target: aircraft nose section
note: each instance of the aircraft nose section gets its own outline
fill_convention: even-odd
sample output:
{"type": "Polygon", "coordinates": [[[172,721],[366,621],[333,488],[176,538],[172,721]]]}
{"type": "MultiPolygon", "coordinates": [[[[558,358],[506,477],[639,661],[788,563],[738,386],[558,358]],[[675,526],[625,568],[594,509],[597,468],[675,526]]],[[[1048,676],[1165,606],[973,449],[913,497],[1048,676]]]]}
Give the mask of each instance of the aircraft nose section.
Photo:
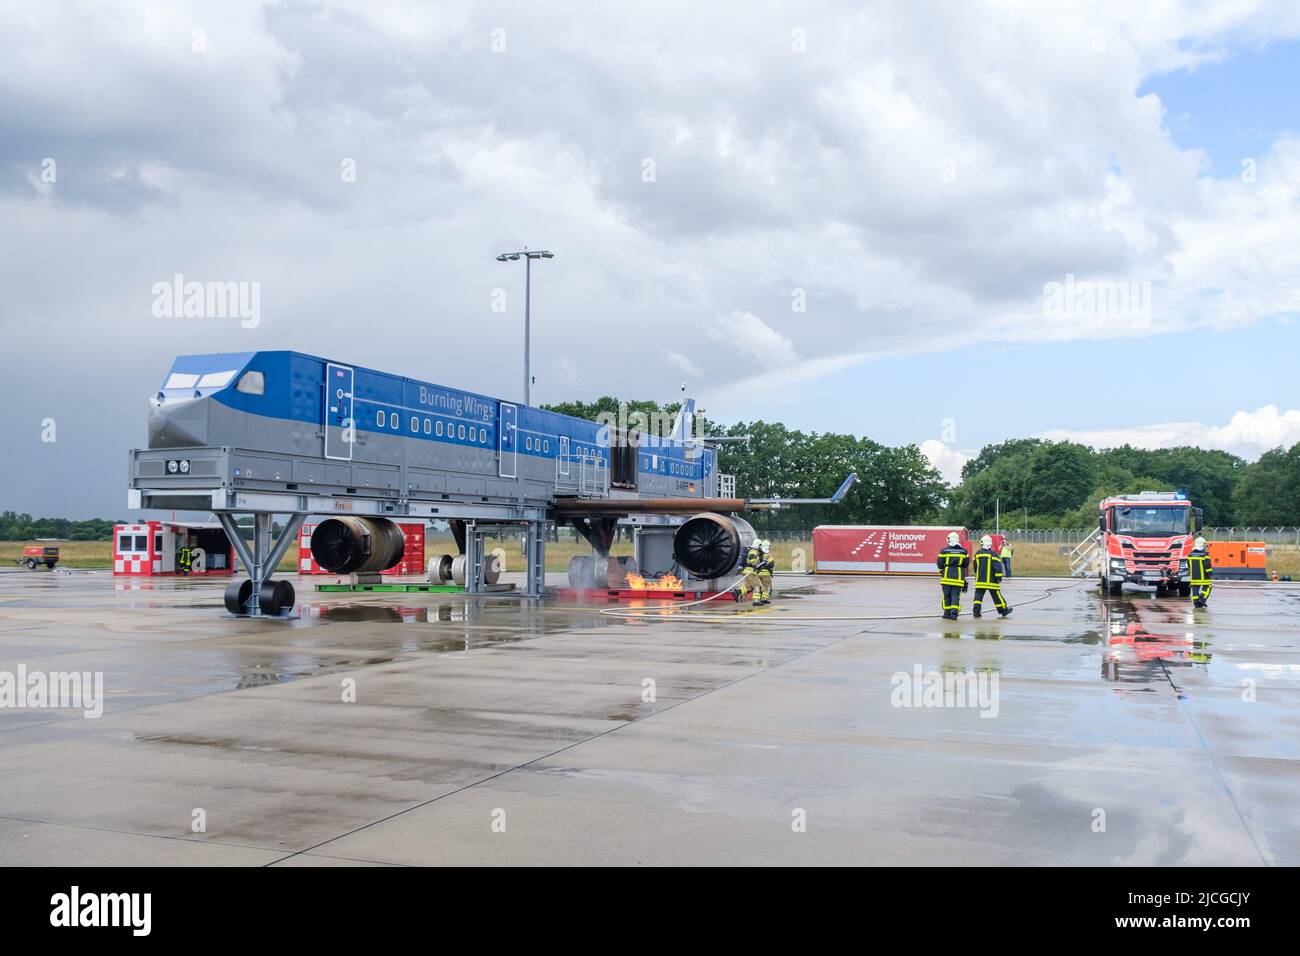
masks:
{"type": "Polygon", "coordinates": [[[165,448],[202,446],[207,444],[208,420],[208,398],[165,400],[151,399],[148,430],[148,448],[165,448]]]}

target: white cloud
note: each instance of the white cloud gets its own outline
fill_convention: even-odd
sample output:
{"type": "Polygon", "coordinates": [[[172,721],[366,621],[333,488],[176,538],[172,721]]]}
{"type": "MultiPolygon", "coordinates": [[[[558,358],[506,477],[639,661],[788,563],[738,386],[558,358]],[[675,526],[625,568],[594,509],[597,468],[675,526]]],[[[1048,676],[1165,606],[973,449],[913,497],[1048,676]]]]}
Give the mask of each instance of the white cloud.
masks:
{"type": "MultiPolygon", "coordinates": [[[[1192,0],[953,4],[930,0],[873,7],[819,0],[799,7],[808,49],[793,53],[788,10],[736,1],[596,5],[577,14],[557,4],[291,4],[233,0],[196,17],[184,5],[26,4],[0,34],[0,242],[5,288],[0,376],[20,395],[37,395],[47,380],[77,380],[61,433],[86,435],[86,460],[112,460],[140,437],[139,405],[174,353],[259,348],[296,348],[502,396],[518,394],[522,269],[493,260],[503,249],[545,244],[558,256],[533,270],[533,364],[586,394],[673,395],[684,373],[708,387],[711,413],[743,412],[757,389],[793,407],[821,375],[885,356],[989,344],[1139,336],[1194,327],[1229,327],[1300,309],[1300,141],[1282,139],[1258,156],[1255,182],[1204,176],[1203,156],[1171,141],[1156,97],[1134,95],[1144,79],[1300,35],[1300,7],[1290,0],[1209,4],[1192,0]],[[263,327],[243,334],[215,325],[149,323],[149,287],[173,274],[262,282],[263,327]],[[1042,287],[1071,273],[1084,280],[1152,282],[1151,321],[1044,321],[1042,287]],[[58,160],[58,182],[41,182],[41,158],[58,160]],[[507,315],[490,311],[493,289],[507,290],[507,315]],[[724,347],[707,335],[707,316],[719,316],[724,347]],[[206,53],[191,49],[196,21],[206,29],[206,53]],[[340,181],[343,160],[356,159],[356,182],[340,181]],[[505,30],[505,53],[491,52],[495,29],[505,30]],[[806,312],[793,311],[792,290],[806,292],[806,312]],[[653,183],[641,177],[645,158],[656,161],[653,183]]],[[[57,481],[0,488],[17,505],[61,513],[79,472],[70,463],[57,481]]],[[[11,475],[49,471],[43,447],[6,440],[11,475]]],[[[117,488],[94,506],[105,513],[121,498],[117,488]]]]}
{"type": "Polygon", "coordinates": [[[671,365],[688,375],[695,378],[700,378],[703,374],[697,365],[687,356],[679,352],[663,349],[662,353],[671,365]]]}
{"type": "Polygon", "coordinates": [[[733,309],[730,313],[718,315],[713,324],[707,327],[706,333],[710,339],[723,343],[755,364],[768,369],[787,367],[800,361],[790,338],[779,332],[751,312],[733,309]]]}
{"type": "Polygon", "coordinates": [[[1038,437],[1056,441],[1069,440],[1100,448],[1116,447],[1125,444],[1152,449],[1185,446],[1224,450],[1250,460],[1257,458],[1264,452],[1279,446],[1288,447],[1300,441],[1300,410],[1281,411],[1274,405],[1266,405],[1254,411],[1237,411],[1226,425],[1209,425],[1198,422],[1176,422],[1107,429],[1075,430],[1053,430],[1041,432],[1038,437]]]}
{"type": "Polygon", "coordinates": [[[919,448],[922,453],[939,472],[947,483],[955,485],[960,482],[962,466],[974,456],[968,453],[955,449],[936,439],[929,439],[920,443],[919,448]]]}

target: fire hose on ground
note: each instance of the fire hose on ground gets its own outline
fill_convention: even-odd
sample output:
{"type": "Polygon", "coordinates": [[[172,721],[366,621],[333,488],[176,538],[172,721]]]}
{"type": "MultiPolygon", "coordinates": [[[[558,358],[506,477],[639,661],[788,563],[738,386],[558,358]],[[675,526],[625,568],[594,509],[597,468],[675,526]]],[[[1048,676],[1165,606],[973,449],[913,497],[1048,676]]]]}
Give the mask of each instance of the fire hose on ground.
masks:
{"type": "MultiPolygon", "coordinates": [[[[600,609],[601,614],[616,618],[700,623],[733,622],[773,624],[842,621],[924,620],[935,617],[934,612],[896,615],[824,615],[811,617],[779,615],[771,617],[763,615],[752,615],[748,612],[734,612],[730,614],[663,614],[664,610],[675,611],[712,602],[732,592],[745,581],[743,574],[738,580],[724,590],[697,601],[664,603],[656,606],[631,609],[600,609]]],[[[1027,606],[1046,599],[1056,592],[1077,587],[1086,582],[1073,580],[1066,584],[1041,589],[1038,596],[1018,602],[1017,606],[1027,606]]]]}

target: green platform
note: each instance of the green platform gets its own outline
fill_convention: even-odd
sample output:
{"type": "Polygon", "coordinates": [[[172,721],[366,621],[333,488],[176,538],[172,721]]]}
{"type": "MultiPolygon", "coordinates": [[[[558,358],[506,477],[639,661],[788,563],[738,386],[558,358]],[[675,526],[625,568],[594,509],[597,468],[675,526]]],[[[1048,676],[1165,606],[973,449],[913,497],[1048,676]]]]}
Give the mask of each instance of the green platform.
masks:
{"type": "Polygon", "coordinates": [[[464,593],[464,587],[456,585],[409,584],[330,584],[316,584],[316,590],[323,592],[409,592],[432,593],[464,593]]]}

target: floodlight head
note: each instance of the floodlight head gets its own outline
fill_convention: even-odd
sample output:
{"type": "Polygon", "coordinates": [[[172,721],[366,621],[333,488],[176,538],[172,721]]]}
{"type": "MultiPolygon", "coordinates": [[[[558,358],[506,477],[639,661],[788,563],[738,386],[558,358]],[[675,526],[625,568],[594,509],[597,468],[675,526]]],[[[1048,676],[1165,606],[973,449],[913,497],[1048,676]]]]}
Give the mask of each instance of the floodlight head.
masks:
{"type": "Polygon", "coordinates": [[[517,253],[503,254],[497,255],[496,259],[503,262],[508,261],[517,261],[521,256],[517,253]]]}

